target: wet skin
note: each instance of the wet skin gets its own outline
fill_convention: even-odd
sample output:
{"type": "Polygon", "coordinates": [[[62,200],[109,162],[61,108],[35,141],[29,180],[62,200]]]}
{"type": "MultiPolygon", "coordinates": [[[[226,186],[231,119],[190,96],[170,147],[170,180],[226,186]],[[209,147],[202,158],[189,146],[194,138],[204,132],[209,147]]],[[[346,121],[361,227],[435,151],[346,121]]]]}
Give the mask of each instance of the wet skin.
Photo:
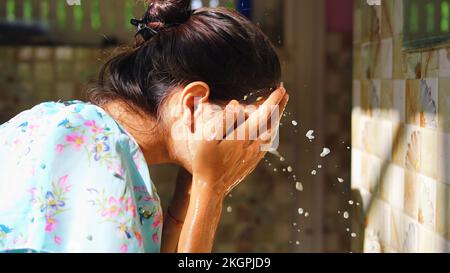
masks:
{"type": "MultiPolygon", "coordinates": [[[[199,128],[220,122],[224,123],[224,113],[216,111],[215,104],[209,101],[209,86],[203,82],[194,82],[184,87],[174,89],[161,107],[159,120],[144,112],[130,107],[122,101],[113,101],[101,106],[133,136],[140,146],[149,165],[171,163],[180,166],[176,187],[169,209],[170,213],[165,214],[161,252],[211,252],[215,234],[221,216],[223,201],[226,195],[247,177],[256,167],[265,154],[261,149],[261,144],[268,144],[276,132],[276,128],[269,128],[259,131],[256,127],[270,120],[273,112],[266,110],[277,105],[278,117],[281,117],[289,98],[285,89],[281,87],[275,91],[267,98],[254,103],[258,110],[251,113],[246,113],[245,118],[240,124],[236,117],[235,127],[226,129],[227,123],[222,126],[223,131],[214,131],[213,137],[199,137],[199,128]],[[174,138],[171,132],[174,125],[185,128],[183,138],[174,138]],[[237,130],[245,130],[245,140],[222,140],[231,135],[237,136],[237,130]],[[257,137],[250,140],[250,132],[257,132],[257,137]],[[195,101],[200,102],[196,106],[195,101]]],[[[244,104],[234,100],[221,104],[227,109],[243,109],[244,104]]]]}

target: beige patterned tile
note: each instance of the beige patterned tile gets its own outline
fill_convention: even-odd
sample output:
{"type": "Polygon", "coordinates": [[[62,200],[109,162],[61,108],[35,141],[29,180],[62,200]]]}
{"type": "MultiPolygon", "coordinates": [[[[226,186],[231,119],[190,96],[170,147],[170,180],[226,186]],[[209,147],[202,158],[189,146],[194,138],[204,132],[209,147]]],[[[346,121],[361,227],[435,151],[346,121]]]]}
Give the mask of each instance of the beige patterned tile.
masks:
{"type": "Polygon", "coordinates": [[[431,129],[421,128],[420,133],[421,142],[420,151],[420,172],[434,179],[438,179],[438,166],[437,162],[438,158],[438,131],[431,129]]]}
{"type": "Polygon", "coordinates": [[[418,251],[418,224],[411,218],[407,216],[403,216],[403,233],[402,237],[403,241],[402,246],[402,252],[407,253],[414,253],[418,251]]]}
{"type": "Polygon", "coordinates": [[[437,181],[423,175],[418,175],[418,179],[419,185],[418,194],[419,198],[418,203],[418,210],[417,221],[424,226],[431,230],[435,231],[436,221],[436,189],[437,185],[437,181]]]}
{"type": "Polygon", "coordinates": [[[438,119],[439,129],[444,131],[445,132],[450,133],[450,78],[440,78],[439,80],[438,103],[438,119]]]}
{"type": "Polygon", "coordinates": [[[437,234],[446,238],[450,239],[448,231],[450,224],[450,190],[449,185],[442,183],[437,183],[436,188],[436,230],[437,234]]]}
{"type": "Polygon", "coordinates": [[[406,214],[410,217],[414,219],[416,219],[418,214],[419,198],[420,198],[419,193],[419,185],[416,172],[411,171],[406,171],[405,173],[404,190],[404,210],[406,214]]]}
{"type": "Polygon", "coordinates": [[[416,125],[420,125],[420,114],[419,101],[420,95],[419,97],[420,91],[420,80],[407,80],[406,83],[405,95],[406,99],[406,122],[410,124],[416,125]]]}

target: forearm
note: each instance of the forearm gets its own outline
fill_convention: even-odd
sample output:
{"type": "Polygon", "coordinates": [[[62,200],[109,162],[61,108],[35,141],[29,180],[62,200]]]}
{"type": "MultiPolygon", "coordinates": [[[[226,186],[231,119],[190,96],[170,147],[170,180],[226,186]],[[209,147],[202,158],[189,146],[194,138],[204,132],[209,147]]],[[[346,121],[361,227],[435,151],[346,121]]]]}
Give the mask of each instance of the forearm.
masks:
{"type": "Polygon", "coordinates": [[[164,253],[176,253],[177,251],[178,243],[183,224],[181,224],[170,216],[169,216],[167,212],[166,217],[164,217],[164,222],[162,236],[161,252],[164,253]]]}
{"type": "Polygon", "coordinates": [[[181,231],[184,223],[190,200],[190,193],[192,181],[192,176],[188,173],[183,170],[178,173],[177,182],[174,194],[170,205],[165,213],[163,229],[162,238],[161,252],[166,253],[173,253],[177,252],[177,249],[181,231]]]}
{"type": "Polygon", "coordinates": [[[194,180],[189,205],[184,224],[181,231],[180,239],[178,245],[178,252],[187,253],[207,253],[212,251],[212,248],[216,231],[220,220],[222,209],[223,199],[222,195],[211,190],[197,181],[194,180]]]}

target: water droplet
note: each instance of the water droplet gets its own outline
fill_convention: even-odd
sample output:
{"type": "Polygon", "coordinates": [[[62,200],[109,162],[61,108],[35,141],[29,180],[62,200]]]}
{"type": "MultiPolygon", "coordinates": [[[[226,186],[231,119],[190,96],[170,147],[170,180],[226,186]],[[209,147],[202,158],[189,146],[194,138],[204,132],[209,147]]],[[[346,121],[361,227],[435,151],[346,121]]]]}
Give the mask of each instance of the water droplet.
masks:
{"type": "Polygon", "coordinates": [[[343,214],[343,216],[346,220],[347,219],[349,218],[349,214],[346,210],[343,214]]]}
{"type": "Polygon", "coordinates": [[[303,191],[303,186],[301,182],[297,182],[296,185],[296,189],[299,191],[303,191]]]}
{"type": "Polygon", "coordinates": [[[314,130],[309,130],[306,135],[307,138],[311,141],[315,139],[315,136],[312,134],[314,134],[314,130]]]}
{"type": "Polygon", "coordinates": [[[304,212],[305,211],[301,208],[300,209],[299,207],[298,212],[301,216],[304,212]]]}
{"type": "Polygon", "coordinates": [[[345,180],[341,178],[337,178],[337,179],[339,183],[343,183],[344,181],[345,180]]]}
{"type": "Polygon", "coordinates": [[[318,173],[316,172],[318,171],[314,170],[310,173],[314,176],[318,173]]]}
{"type": "Polygon", "coordinates": [[[277,172],[278,171],[277,168],[273,168],[275,169],[272,171],[277,172]]]}
{"type": "Polygon", "coordinates": [[[230,213],[232,212],[232,207],[230,206],[227,207],[227,212],[230,213]]]}
{"type": "Polygon", "coordinates": [[[322,165],[318,165],[318,168],[321,169],[322,167],[322,165]]]}
{"type": "Polygon", "coordinates": [[[304,216],[307,217],[309,216],[309,213],[307,212],[305,212],[304,216]]]}
{"type": "Polygon", "coordinates": [[[297,126],[298,124],[298,122],[294,120],[293,119],[292,124],[293,126],[297,126]]]}
{"type": "Polygon", "coordinates": [[[348,203],[351,205],[355,204],[353,203],[355,202],[351,200],[350,199],[348,203]]]}
{"type": "Polygon", "coordinates": [[[294,169],[290,166],[288,166],[287,169],[287,171],[291,173],[293,170],[294,169]]]}
{"type": "Polygon", "coordinates": [[[280,157],[280,161],[283,162],[285,161],[285,158],[284,157],[280,157]]]}
{"type": "Polygon", "coordinates": [[[297,223],[295,222],[293,222],[293,226],[297,226],[297,223]]]}
{"type": "Polygon", "coordinates": [[[348,228],[345,230],[348,232],[351,230],[348,228]]]}
{"type": "Polygon", "coordinates": [[[286,172],[286,168],[283,168],[282,171],[285,172],[286,172]]]}
{"type": "Polygon", "coordinates": [[[320,156],[324,158],[325,157],[330,154],[331,150],[330,152],[330,149],[325,147],[320,155],[320,156]]]}
{"type": "Polygon", "coordinates": [[[298,241],[296,241],[296,245],[300,245],[300,242],[298,241]]]}
{"type": "Polygon", "coordinates": [[[355,238],[357,236],[356,233],[351,233],[351,237],[355,238]]]}

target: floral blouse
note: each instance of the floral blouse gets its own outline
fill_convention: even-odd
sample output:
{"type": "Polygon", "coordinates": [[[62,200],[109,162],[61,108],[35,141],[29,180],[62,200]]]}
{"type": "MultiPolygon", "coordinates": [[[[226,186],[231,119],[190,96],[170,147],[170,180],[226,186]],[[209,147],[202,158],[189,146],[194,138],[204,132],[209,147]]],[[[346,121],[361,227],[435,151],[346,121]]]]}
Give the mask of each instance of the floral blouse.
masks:
{"type": "Polygon", "coordinates": [[[149,175],[149,171],[142,153],[134,139],[101,108],[81,101],[43,103],[23,112],[8,122],[0,126],[0,252],[159,252],[162,228],[162,211],[159,197],[149,175]]]}

